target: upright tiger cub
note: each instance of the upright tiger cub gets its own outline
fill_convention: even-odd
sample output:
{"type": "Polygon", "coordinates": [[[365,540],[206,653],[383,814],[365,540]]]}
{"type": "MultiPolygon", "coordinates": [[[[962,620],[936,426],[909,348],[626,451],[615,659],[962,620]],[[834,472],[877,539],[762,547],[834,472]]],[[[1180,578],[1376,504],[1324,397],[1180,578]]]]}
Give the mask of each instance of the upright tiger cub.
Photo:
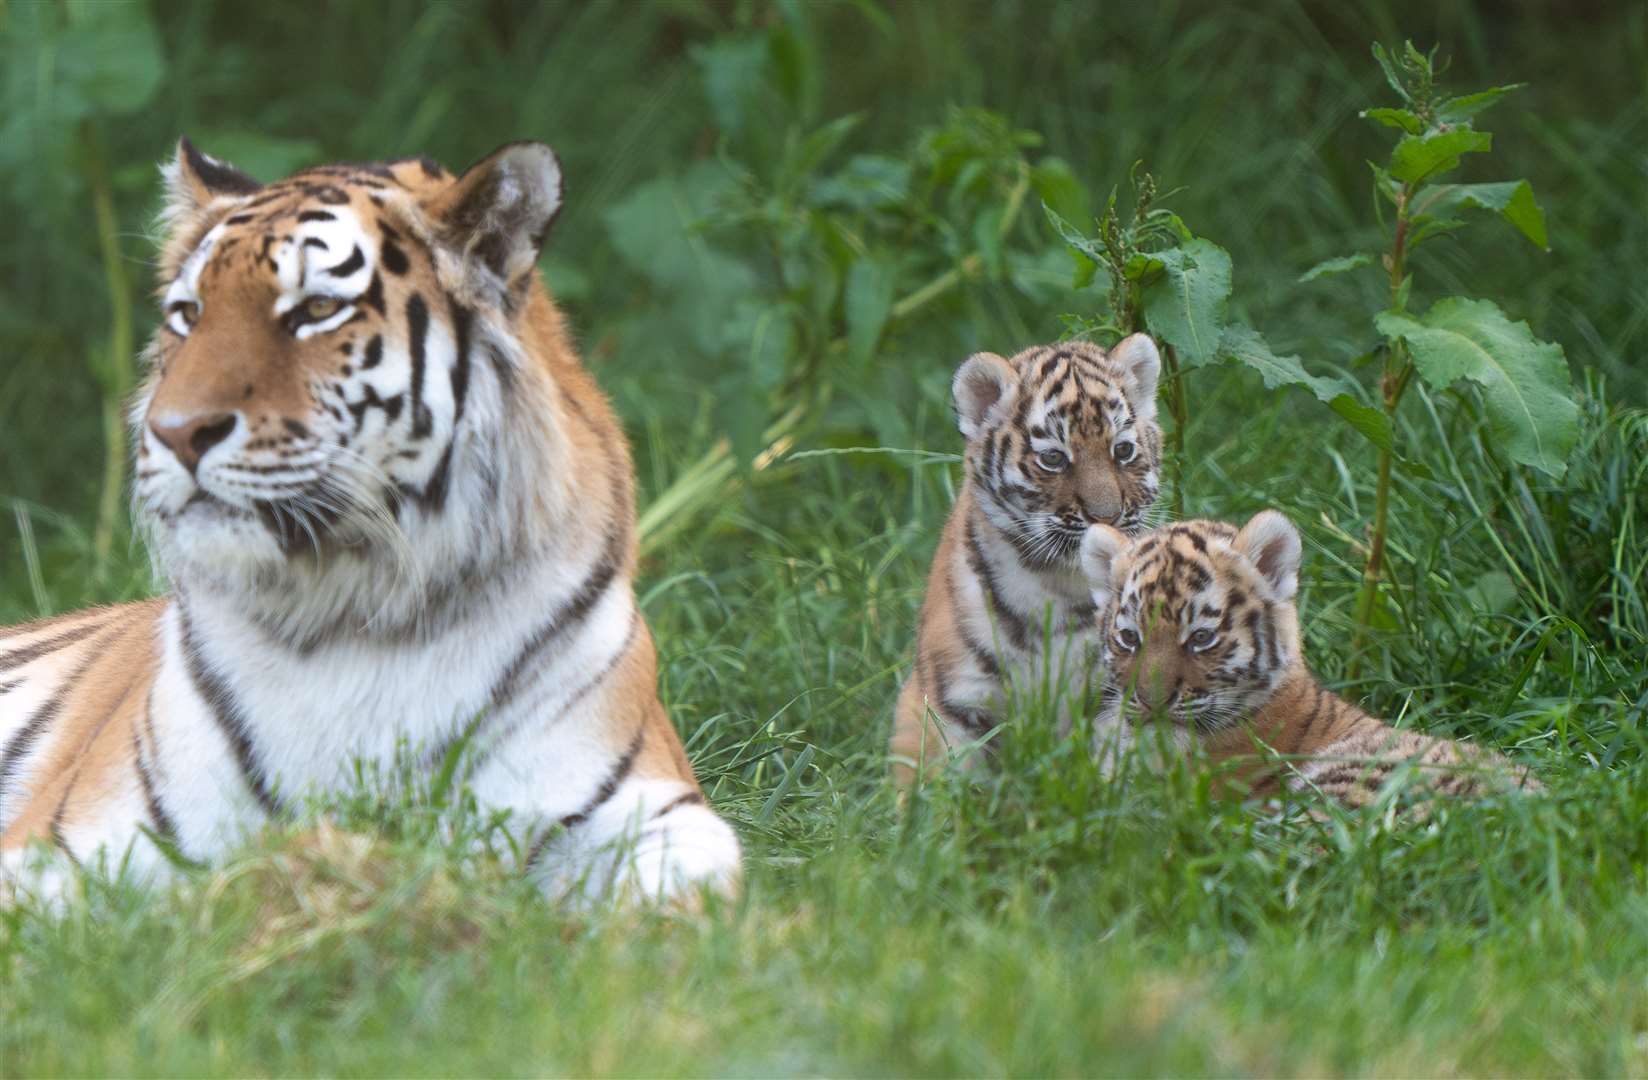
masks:
{"type": "Polygon", "coordinates": [[[990,353],[974,354],[957,370],[951,386],[958,423],[966,442],[964,482],[936,550],[920,620],[914,668],[898,698],[890,747],[895,781],[903,786],[958,748],[980,739],[1001,722],[1010,686],[1029,695],[1030,688],[1050,683],[1052,703],[1067,720],[1085,708],[1099,640],[1093,627],[1093,602],[1077,556],[1086,529],[1098,521],[1129,532],[1138,529],[1157,495],[1161,444],[1155,399],[1161,360],[1150,336],[1135,333],[1110,351],[1076,340],[1024,350],[1009,360],[990,353]]]}
{"type": "Polygon", "coordinates": [[[0,630],[0,866],[16,869],[31,842],[46,842],[79,863],[102,853],[144,874],[164,867],[161,844],[205,860],[310,795],[347,788],[355,760],[388,766],[409,745],[432,773],[465,738],[473,790],[482,805],[509,810],[524,870],[552,896],[668,898],[737,886],[740,844],[706,802],[655,690],[655,647],[632,590],[636,553],[633,469],[625,437],[608,403],[578,359],[560,315],[533,268],[561,202],[561,169],[543,144],[509,144],[455,178],[429,159],[316,167],[267,186],[181,142],[170,165],[159,288],[164,320],[147,352],[148,373],[131,413],[137,451],[135,504],[172,595],[0,630]]]}
{"type": "Polygon", "coordinates": [[[1512,787],[1538,788],[1537,781],[1492,751],[1391,727],[1320,687],[1303,660],[1295,599],[1302,546],[1297,531],[1281,513],[1266,510],[1240,528],[1204,519],[1171,524],[1133,540],[1104,525],[1094,525],[1082,542],[1081,559],[1099,609],[1095,624],[1103,637],[1107,680],[1095,733],[1095,751],[1109,756],[1138,741],[1142,724],[1172,748],[1197,747],[1213,762],[1242,756],[1232,780],[1251,793],[1265,794],[1284,784],[1295,791],[1317,790],[1352,807],[1370,803],[1397,769],[1411,769],[1423,790],[1437,796],[1463,796],[1512,787]],[[1280,762],[1261,753],[1266,747],[1284,757],[1280,762]]]}

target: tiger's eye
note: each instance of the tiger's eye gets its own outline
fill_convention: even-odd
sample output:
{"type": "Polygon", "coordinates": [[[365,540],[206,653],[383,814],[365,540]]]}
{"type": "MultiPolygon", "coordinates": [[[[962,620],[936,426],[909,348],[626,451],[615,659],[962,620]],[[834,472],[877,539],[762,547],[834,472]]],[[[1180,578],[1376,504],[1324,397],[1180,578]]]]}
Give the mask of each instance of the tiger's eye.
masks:
{"type": "Polygon", "coordinates": [[[1128,440],[1116,442],[1112,449],[1113,458],[1120,464],[1129,464],[1137,455],[1137,448],[1135,442],[1128,440]]]}
{"type": "Polygon", "coordinates": [[[1204,627],[1197,630],[1189,637],[1188,644],[1193,650],[1200,651],[1210,646],[1214,643],[1216,635],[1212,629],[1204,627]]]}
{"type": "Polygon", "coordinates": [[[1118,644],[1123,648],[1129,651],[1136,649],[1139,642],[1139,638],[1136,632],[1130,628],[1122,628],[1117,631],[1115,637],[1118,644]]]}
{"type": "Polygon", "coordinates": [[[193,301],[178,301],[171,304],[168,311],[172,324],[172,329],[181,334],[186,334],[197,323],[200,313],[200,307],[198,303],[193,301]]]}
{"type": "Polygon", "coordinates": [[[1068,465],[1069,460],[1065,453],[1057,449],[1047,449],[1038,453],[1037,460],[1041,467],[1050,472],[1060,472],[1068,465]]]}
{"type": "Polygon", "coordinates": [[[332,297],[315,296],[306,300],[303,306],[303,314],[306,321],[322,321],[336,314],[344,306],[342,301],[332,297]]]}

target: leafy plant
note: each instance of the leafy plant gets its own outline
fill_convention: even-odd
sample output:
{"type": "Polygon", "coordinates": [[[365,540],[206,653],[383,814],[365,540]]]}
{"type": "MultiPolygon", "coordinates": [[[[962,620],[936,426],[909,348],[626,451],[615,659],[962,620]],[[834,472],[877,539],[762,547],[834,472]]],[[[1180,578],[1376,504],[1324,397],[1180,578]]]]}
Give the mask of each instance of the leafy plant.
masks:
{"type": "MultiPolygon", "coordinates": [[[[640,521],[645,546],[653,547],[783,456],[797,440],[850,446],[868,435],[884,447],[910,445],[910,370],[889,360],[917,340],[946,363],[979,346],[945,302],[972,284],[1031,289],[1041,263],[1020,217],[1030,195],[1067,208],[1080,208],[1086,197],[1069,168],[1057,159],[1031,157],[1041,138],[984,109],[952,107],[942,122],[917,131],[900,154],[848,152],[865,116],[819,117],[821,76],[807,44],[806,10],[798,5],[777,5],[771,17],[694,51],[697,74],[715,122],[715,157],[642,185],[606,214],[608,232],[620,256],[652,289],[657,330],[716,374],[701,390],[721,436],[651,500],[640,521]]],[[[648,332],[645,319],[636,319],[629,333],[648,332]]]]}
{"type": "Polygon", "coordinates": [[[1268,388],[1297,385],[1313,393],[1370,438],[1388,440],[1388,425],[1376,410],[1362,402],[1357,389],[1348,379],[1308,375],[1297,356],[1278,356],[1255,329],[1227,317],[1232,287],[1232,260],[1224,248],[1194,233],[1178,214],[1155,205],[1159,195],[1155,177],[1134,167],[1134,207],[1124,224],[1113,188],[1093,238],[1083,235],[1050,206],[1043,206],[1048,220],[1077,259],[1075,286],[1086,287],[1101,266],[1109,277],[1108,314],[1095,321],[1079,315],[1065,317],[1076,332],[1112,342],[1134,332],[1148,331],[1162,343],[1167,375],[1163,387],[1173,424],[1168,437],[1174,513],[1184,516],[1183,473],[1186,429],[1191,419],[1185,376],[1194,369],[1231,360],[1257,370],[1268,388]]]}
{"type": "MultiPolygon", "coordinates": [[[[1439,297],[1422,315],[1409,312],[1413,257],[1422,247],[1465,227],[1475,211],[1491,211],[1538,248],[1547,249],[1546,219],[1526,180],[1463,184],[1440,179],[1460,167],[1465,156],[1490,152],[1493,136],[1473,126],[1475,117],[1521,85],[1505,85],[1462,96],[1445,96],[1439,88],[1436,49],[1424,54],[1409,41],[1399,54],[1374,44],[1373,55],[1402,105],[1367,109],[1362,116],[1399,133],[1386,165],[1372,165],[1377,206],[1390,205],[1390,246],[1377,261],[1389,279],[1389,306],[1372,319],[1383,340],[1376,353],[1382,362],[1380,400],[1387,423],[1381,438],[1374,515],[1355,618],[1359,645],[1375,619],[1389,527],[1389,502],[1392,468],[1402,460],[1394,441],[1394,417],[1415,376],[1439,391],[1463,380],[1478,384],[1488,428],[1496,447],[1514,462],[1560,477],[1580,432],[1578,407],[1572,398],[1569,373],[1561,346],[1537,340],[1526,322],[1515,321],[1491,301],[1457,296],[1439,297]]],[[[1321,263],[1303,276],[1304,281],[1374,265],[1373,253],[1361,252],[1321,263]]]]}

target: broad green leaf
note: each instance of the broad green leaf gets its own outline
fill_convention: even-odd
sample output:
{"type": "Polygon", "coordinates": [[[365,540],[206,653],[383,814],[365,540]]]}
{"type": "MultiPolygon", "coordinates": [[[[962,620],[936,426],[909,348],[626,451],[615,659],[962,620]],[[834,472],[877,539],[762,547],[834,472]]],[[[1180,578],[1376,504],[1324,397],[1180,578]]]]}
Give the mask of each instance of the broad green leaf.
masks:
{"type": "Polygon", "coordinates": [[[1424,129],[1423,121],[1411,110],[1385,107],[1362,110],[1360,116],[1386,126],[1400,129],[1411,135],[1419,135],[1424,129]]]}
{"type": "Polygon", "coordinates": [[[1049,156],[1041,159],[1030,172],[1032,189],[1045,205],[1051,206],[1068,219],[1086,220],[1091,216],[1090,203],[1087,191],[1069,164],[1058,157],[1049,156]]]}
{"type": "Polygon", "coordinates": [[[1495,305],[1488,301],[1451,297],[1437,302],[1421,319],[1388,310],[1375,318],[1376,327],[1388,338],[1405,340],[1419,374],[1433,387],[1444,388],[1463,378],[1480,384],[1490,432],[1512,460],[1560,477],[1579,433],[1578,408],[1570,396],[1570,375],[1561,346],[1536,339],[1526,322],[1513,322],[1495,305]]]}
{"type": "Polygon", "coordinates": [[[986,274],[991,278],[999,280],[1005,271],[1002,243],[1001,226],[1005,211],[1001,205],[986,207],[973,221],[972,233],[974,246],[980,257],[986,274]]]}
{"type": "Polygon", "coordinates": [[[1354,270],[1371,264],[1374,260],[1371,254],[1363,252],[1326,260],[1315,265],[1299,277],[1298,282],[1305,283],[1324,277],[1354,270]]]}
{"type": "Polygon", "coordinates": [[[1390,161],[1389,172],[1396,179],[1410,183],[1420,181],[1458,166],[1461,155],[1474,152],[1486,152],[1491,150],[1492,136],[1488,133],[1466,128],[1403,137],[1394,148],[1390,161]]]}
{"type": "MultiPolygon", "coordinates": [[[[1373,173],[1373,181],[1374,191],[1392,205],[1396,205],[1402,189],[1402,184],[1393,179],[1388,171],[1376,163],[1368,162],[1373,173]]],[[[1377,201],[1375,207],[1376,214],[1379,209],[1377,201]]]]}
{"type": "Polygon", "coordinates": [[[1386,451],[1392,448],[1392,435],[1389,419],[1381,410],[1363,403],[1357,396],[1356,387],[1345,378],[1312,375],[1306,372],[1298,355],[1276,355],[1257,332],[1245,326],[1233,325],[1224,329],[1219,348],[1220,357],[1237,361],[1257,372],[1267,388],[1272,389],[1290,385],[1304,388],[1329,407],[1377,447],[1386,451]]]}
{"type": "Polygon", "coordinates": [[[1180,247],[1152,253],[1153,258],[1162,262],[1165,273],[1141,290],[1145,320],[1154,335],[1176,348],[1182,368],[1193,369],[1216,359],[1231,285],[1231,262],[1228,253],[1208,240],[1197,238],[1180,247]]]}
{"type": "Polygon", "coordinates": [[[855,364],[863,364],[872,357],[891,313],[897,276],[897,266],[889,256],[872,254],[857,260],[849,271],[844,298],[849,354],[855,364]]]}
{"type": "Polygon", "coordinates": [[[1404,102],[1412,100],[1399,75],[1395,61],[1386,51],[1380,43],[1376,42],[1372,46],[1372,54],[1380,67],[1388,83],[1404,102]]]}
{"type": "Polygon", "coordinates": [[[912,169],[908,162],[887,155],[855,155],[835,174],[819,180],[813,185],[808,201],[813,206],[842,206],[862,210],[896,206],[908,197],[912,169]]]}
{"type": "Polygon", "coordinates": [[[1135,254],[1128,259],[1124,266],[1124,277],[1130,281],[1145,283],[1153,280],[1165,270],[1165,265],[1161,259],[1147,254],[1135,254]]]}
{"type": "Polygon", "coordinates": [[[1544,250],[1548,250],[1545,216],[1534,195],[1530,184],[1524,180],[1491,183],[1438,185],[1415,203],[1415,213],[1442,216],[1464,209],[1479,209],[1497,212],[1532,243],[1544,250]]]}
{"type": "Polygon", "coordinates": [[[785,173],[794,178],[805,178],[812,174],[862,122],[863,114],[855,113],[843,116],[820,127],[801,140],[785,161],[785,173]]]}
{"type": "Polygon", "coordinates": [[[1467,121],[1494,104],[1506,94],[1522,88],[1528,84],[1520,83],[1495,87],[1480,92],[1453,98],[1444,102],[1437,108],[1436,118],[1439,123],[1455,124],[1467,121]]]}
{"type": "Polygon", "coordinates": [[[689,53],[699,69],[705,94],[718,127],[726,134],[736,136],[742,132],[750,112],[766,85],[770,52],[766,37],[759,34],[721,36],[706,44],[693,47],[689,53]]]}
{"type": "Polygon", "coordinates": [[[773,390],[781,384],[786,373],[789,358],[797,354],[797,346],[793,304],[771,304],[755,299],[743,299],[734,308],[728,328],[729,344],[743,349],[744,368],[752,387],[764,392],[773,390]]]}
{"type": "Polygon", "coordinates": [[[1465,227],[1466,222],[1460,219],[1448,218],[1433,218],[1429,216],[1424,216],[1410,220],[1410,231],[1406,246],[1410,253],[1435,236],[1444,235],[1465,227]]]}
{"type": "Polygon", "coordinates": [[[56,68],[63,89],[92,107],[114,113],[128,113],[145,107],[158,88],[165,73],[165,58],[146,5],[139,3],[105,3],[88,0],[71,0],[62,7],[68,18],[68,28],[57,43],[56,68]]]}
{"type": "Polygon", "coordinates": [[[1061,244],[1056,246],[1049,245],[1036,252],[1027,252],[1009,248],[1006,252],[1007,278],[1018,290],[1038,304],[1070,306],[1075,299],[1071,291],[1084,288],[1092,281],[1095,265],[1084,256],[1061,244]],[[1078,264],[1077,280],[1073,283],[1069,265],[1073,259],[1078,264]],[[1086,281],[1080,280],[1085,265],[1086,281]]]}
{"type": "Polygon", "coordinates": [[[1046,217],[1065,244],[1082,255],[1096,263],[1105,263],[1105,254],[1101,246],[1094,240],[1084,235],[1068,222],[1056,211],[1044,201],[1042,207],[1046,217]]]}
{"type": "Polygon", "coordinates": [[[1078,251],[1067,246],[1057,249],[1067,254],[1073,264],[1073,270],[1070,283],[1072,289],[1078,290],[1085,289],[1094,280],[1098,266],[1092,259],[1078,251]]]}
{"type": "Polygon", "coordinates": [[[745,261],[716,249],[705,237],[702,223],[732,183],[725,171],[711,162],[694,163],[682,176],[661,178],[640,185],[602,215],[607,232],[618,255],[652,289],[646,316],[711,355],[742,347],[744,343],[727,341],[727,313],[738,300],[756,291],[756,277],[745,261]]]}

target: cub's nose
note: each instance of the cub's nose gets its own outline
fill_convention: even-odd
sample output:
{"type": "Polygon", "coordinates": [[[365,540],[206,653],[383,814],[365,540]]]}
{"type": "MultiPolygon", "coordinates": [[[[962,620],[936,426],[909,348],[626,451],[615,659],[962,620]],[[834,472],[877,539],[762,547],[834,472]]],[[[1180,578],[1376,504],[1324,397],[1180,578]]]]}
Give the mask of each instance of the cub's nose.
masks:
{"type": "Polygon", "coordinates": [[[150,417],[149,426],[155,437],[167,447],[175,457],[191,474],[195,474],[204,455],[231,435],[238,425],[238,414],[233,412],[212,412],[180,417],[168,415],[150,417]]]}

